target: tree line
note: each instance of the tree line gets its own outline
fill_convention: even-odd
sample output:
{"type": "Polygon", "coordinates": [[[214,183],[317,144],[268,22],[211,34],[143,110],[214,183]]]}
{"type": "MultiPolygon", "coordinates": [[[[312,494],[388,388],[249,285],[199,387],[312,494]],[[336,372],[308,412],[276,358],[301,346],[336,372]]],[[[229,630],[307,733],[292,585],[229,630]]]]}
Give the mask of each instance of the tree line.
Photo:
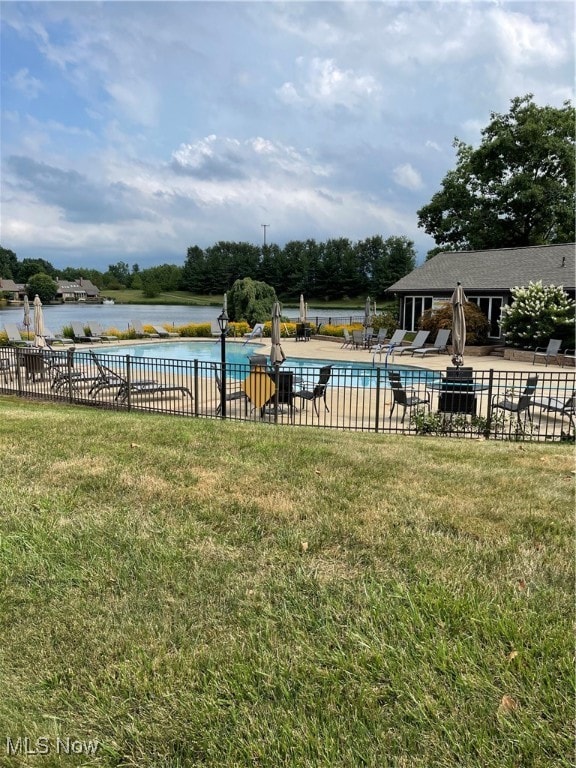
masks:
{"type": "Polygon", "coordinates": [[[380,299],[390,285],[414,269],[416,258],[413,242],[403,236],[384,237],[377,235],[355,242],[343,237],[319,242],[312,239],[288,242],[283,248],[274,244],[259,246],[244,242],[219,242],[205,249],[195,246],[189,247],[184,266],[165,264],[142,270],[136,263],[131,268],[125,261],[109,265],[107,271],[73,267],[58,270],[45,259],[25,259],[20,262],[13,251],[0,247],[0,276],[21,283],[28,283],[33,276],[42,273],[54,279],[75,280],[81,277],[91,280],[101,291],[130,288],[142,290],[146,296],[152,297],[162,292],[180,290],[202,295],[220,295],[231,288],[236,280],[248,278],[271,285],[280,299],[293,299],[304,293],[307,297],[328,300],[369,295],[380,299]]]}

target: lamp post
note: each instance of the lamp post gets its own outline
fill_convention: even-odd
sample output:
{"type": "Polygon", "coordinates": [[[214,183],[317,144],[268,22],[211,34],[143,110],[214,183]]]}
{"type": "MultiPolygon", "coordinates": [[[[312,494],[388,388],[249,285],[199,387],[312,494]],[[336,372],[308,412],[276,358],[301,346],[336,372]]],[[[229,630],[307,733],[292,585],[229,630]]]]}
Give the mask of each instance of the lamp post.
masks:
{"type": "Polygon", "coordinates": [[[220,330],[221,350],[221,414],[222,418],[226,418],[226,338],[229,320],[226,308],[224,304],[221,314],[217,317],[218,325],[220,330]]]}

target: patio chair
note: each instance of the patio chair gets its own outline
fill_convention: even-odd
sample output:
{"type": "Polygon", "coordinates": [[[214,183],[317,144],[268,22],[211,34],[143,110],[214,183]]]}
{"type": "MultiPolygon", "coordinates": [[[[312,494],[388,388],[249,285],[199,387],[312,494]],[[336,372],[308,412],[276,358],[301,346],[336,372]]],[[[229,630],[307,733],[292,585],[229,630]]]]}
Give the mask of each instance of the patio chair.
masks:
{"type": "Polygon", "coordinates": [[[90,355],[98,370],[98,378],[88,392],[95,398],[102,390],[117,388],[115,399],[118,403],[124,404],[131,395],[149,395],[179,392],[187,395],[193,400],[192,392],[186,386],[165,384],[155,380],[130,380],[103,364],[91,350],[90,355]]]}
{"type": "Polygon", "coordinates": [[[413,352],[423,347],[427,340],[430,333],[429,331],[419,330],[413,340],[408,346],[404,346],[396,350],[398,354],[402,355],[408,352],[412,353],[413,352]]]}
{"type": "Polygon", "coordinates": [[[8,338],[8,344],[14,346],[33,346],[34,342],[30,340],[26,340],[22,338],[19,330],[16,324],[8,322],[4,324],[4,328],[8,338]]]}
{"type": "Polygon", "coordinates": [[[520,421],[520,415],[524,413],[524,418],[528,417],[531,422],[532,418],[530,411],[530,407],[532,404],[532,400],[538,381],[538,375],[528,377],[526,385],[523,391],[516,401],[508,397],[498,401],[499,395],[492,396],[492,409],[500,409],[511,413],[515,413],[518,421],[520,421]]]}
{"type": "Polygon", "coordinates": [[[550,358],[554,358],[557,364],[560,364],[559,357],[559,352],[562,341],[557,339],[550,339],[546,348],[542,347],[538,347],[535,349],[532,363],[535,364],[539,360],[543,359],[547,367],[550,358]]]}
{"type": "Polygon", "coordinates": [[[569,362],[573,363],[576,357],[576,349],[565,349],[562,354],[561,365],[563,367],[565,363],[569,362]]]}
{"type": "Polygon", "coordinates": [[[258,337],[263,338],[264,328],[264,323],[256,323],[253,329],[249,332],[244,334],[244,339],[243,345],[254,339],[258,337]]]}
{"type": "Polygon", "coordinates": [[[352,346],[356,349],[364,347],[364,334],[362,330],[352,330],[352,346]]]}
{"type": "Polygon", "coordinates": [[[380,345],[385,343],[387,336],[388,332],[388,328],[380,328],[376,336],[373,337],[372,341],[373,345],[380,345]]]}
{"type": "Polygon", "coordinates": [[[164,338],[173,338],[180,337],[180,334],[176,332],[171,332],[167,330],[161,326],[156,325],[152,325],[152,327],[159,337],[164,338]]]}
{"type": "Polygon", "coordinates": [[[73,337],[74,342],[78,343],[85,342],[90,342],[94,343],[103,341],[100,337],[91,335],[86,333],[82,323],[78,322],[71,322],[73,337]]]}
{"type": "Polygon", "coordinates": [[[397,404],[403,408],[403,413],[401,423],[404,423],[405,416],[407,410],[424,404],[430,412],[431,407],[430,398],[428,391],[423,398],[415,389],[406,390],[401,379],[400,373],[393,371],[389,371],[388,375],[393,396],[393,400],[390,415],[391,418],[397,404]]]}
{"type": "Polygon", "coordinates": [[[352,347],[353,341],[349,331],[345,328],[344,330],[343,328],[343,336],[344,340],[341,346],[341,349],[349,348],[352,347]]]}
{"type": "Polygon", "coordinates": [[[131,321],[130,325],[135,332],[138,338],[157,338],[159,337],[158,333],[150,332],[145,331],[143,325],[141,321],[137,320],[138,321],[131,321]]]}
{"type": "Polygon", "coordinates": [[[8,381],[13,382],[12,369],[12,362],[10,358],[6,357],[0,357],[0,372],[3,376],[5,384],[8,384],[8,381]]]}
{"type": "Polygon", "coordinates": [[[108,342],[113,341],[117,342],[119,337],[112,335],[107,335],[99,322],[93,322],[89,322],[88,326],[91,336],[100,338],[102,341],[106,341],[108,342]]]}
{"type": "Polygon", "coordinates": [[[442,352],[448,352],[447,346],[451,331],[451,329],[440,329],[437,334],[435,341],[431,347],[422,347],[419,349],[415,349],[412,351],[412,355],[419,354],[423,356],[430,354],[438,354],[442,352]]]}
{"type": "Polygon", "coordinates": [[[293,393],[294,398],[300,398],[306,402],[310,401],[312,402],[317,415],[319,416],[319,412],[317,402],[320,398],[323,399],[326,411],[330,412],[326,401],[326,393],[332,370],[332,365],[328,365],[320,368],[319,378],[317,383],[312,390],[301,389],[293,393]]]}
{"type": "Polygon", "coordinates": [[[548,413],[558,413],[563,416],[567,416],[574,428],[576,429],[576,390],[573,390],[570,396],[564,401],[557,398],[550,397],[534,398],[532,401],[532,406],[538,407],[548,413]]]}
{"type": "Polygon", "coordinates": [[[264,416],[266,408],[274,410],[277,406],[288,405],[289,415],[293,417],[294,411],[294,401],[295,393],[293,388],[295,377],[293,372],[289,371],[278,371],[268,369],[268,375],[275,383],[276,387],[275,392],[269,400],[261,407],[260,412],[261,419],[264,416]]]}
{"type": "MultiPolygon", "coordinates": [[[[228,391],[226,391],[225,400],[227,403],[239,400],[243,400],[244,404],[244,412],[247,416],[249,399],[245,392],[241,389],[228,391]]],[[[222,392],[222,381],[219,375],[215,372],[215,380],[220,400],[216,409],[216,416],[221,412],[222,404],[221,398],[222,392]]]]}

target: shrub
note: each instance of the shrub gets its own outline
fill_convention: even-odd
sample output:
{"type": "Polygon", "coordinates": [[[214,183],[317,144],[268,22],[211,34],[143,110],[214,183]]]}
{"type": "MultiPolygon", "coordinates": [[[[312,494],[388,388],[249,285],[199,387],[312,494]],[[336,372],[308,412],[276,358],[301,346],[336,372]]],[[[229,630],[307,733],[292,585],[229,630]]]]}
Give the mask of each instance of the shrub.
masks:
{"type": "Polygon", "coordinates": [[[529,283],[527,287],[516,287],[512,290],[513,304],[503,307],[500,320],[500,325],[507,343],[512,346],[532,349],[538,346],[545,346],[550,338],[562,339],[564,346],[574,347],[575,302],[565,293],[562,286],[544,286],[541,281],[529,283]]]}
{"type": "MultiPolygon", "coordinates": [[[[481,311],[477,305],[471,302],[464,303],[464,310],[466,322],[466,343],[472,346],[479,345],[487,343],[490,323],[485,314],[481,311]]],[[[419,323],[419,328],[430,331],[432,336],[435,336],[439,329],[451,329],[453,321],[453,312],[451,303],[447,303],[446,305],[437,310],[426,310],[421,317],[419,323]]]]}

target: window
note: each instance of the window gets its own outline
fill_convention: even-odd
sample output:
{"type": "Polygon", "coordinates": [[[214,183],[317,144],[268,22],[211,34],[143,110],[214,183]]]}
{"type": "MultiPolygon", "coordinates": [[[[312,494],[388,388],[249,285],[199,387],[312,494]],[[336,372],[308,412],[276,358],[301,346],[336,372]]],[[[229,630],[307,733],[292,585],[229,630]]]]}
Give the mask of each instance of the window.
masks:
{"type": "Polygon", "coordinates": [[[498,321],[500,317],[502,306],[502,297],[473,296],[468,298],[469,301],[475,303],[490,321],[489,337],[498,339],[501,335],[498,321]]]}
{"type": "Polygon", "coordinates": [[[418,320],[424,312],[432,307],[432,296],[406,296],[404,299],[403,316],[401,319],[402,328],[409,331],[413,331],[417,329],[418,320]]]}

